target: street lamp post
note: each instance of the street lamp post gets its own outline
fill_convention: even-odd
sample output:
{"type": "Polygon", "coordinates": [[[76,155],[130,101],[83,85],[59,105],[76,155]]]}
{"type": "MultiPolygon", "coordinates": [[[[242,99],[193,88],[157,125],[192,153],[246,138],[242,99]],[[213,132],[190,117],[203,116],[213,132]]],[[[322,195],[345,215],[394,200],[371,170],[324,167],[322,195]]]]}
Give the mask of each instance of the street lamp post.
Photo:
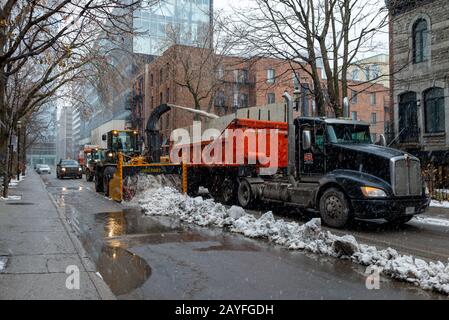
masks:
{"type": "Polygon", "coordinates": [[[19,182],[20,178],[20,174],[21,173],[20,166],[20,145],[21,127],[21,121],[18,121],[17,124],[17,161],[17,179],[19,182]]]}

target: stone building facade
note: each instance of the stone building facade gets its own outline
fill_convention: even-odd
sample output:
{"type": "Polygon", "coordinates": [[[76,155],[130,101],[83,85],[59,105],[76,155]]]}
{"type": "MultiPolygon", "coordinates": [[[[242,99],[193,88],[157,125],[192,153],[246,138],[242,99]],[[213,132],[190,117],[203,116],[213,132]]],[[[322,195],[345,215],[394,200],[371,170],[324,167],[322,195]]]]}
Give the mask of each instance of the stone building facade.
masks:
{"type": "Polygon", "coordinates": [[[394,120],[394,142],[398,147],[415,154],[423,160],[430,160],[444,163],[449,153],[449,32],[449,2],[445,0],[393,0],[388,2],[390,10],[390,27],[391,77],[391,83],[393,104],[392,113],[394,120]]]}

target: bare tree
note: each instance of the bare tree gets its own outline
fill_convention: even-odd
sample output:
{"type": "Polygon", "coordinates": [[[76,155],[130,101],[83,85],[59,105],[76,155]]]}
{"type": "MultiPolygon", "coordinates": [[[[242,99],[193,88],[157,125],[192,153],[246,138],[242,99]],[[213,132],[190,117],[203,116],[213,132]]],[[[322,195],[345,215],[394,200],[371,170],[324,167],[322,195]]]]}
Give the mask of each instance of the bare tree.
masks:
{"type": "Polygon", "coordinates": [[[348,86],[347,73],[349,66],[355,62],[359,54],[371,50],[376,46],[375,37],[387,23],[387,10],[379,5],[379,1],[375,0],[254,0],[256,6],[249,9],[235,12],[237,17],[235,23],[228,30],[245,44],[242,49],[244,53],[280,58],[293,62],[313,79],[313,94],[319,115],[325,115],[327,105],[332,111],[336,116],[343,116],[343,99],[347,96],[348,86]],[[321,78],[321,70],[324,70],[325,80],[321,78]],[[324,98],[326,88],[328,101],[324,98]]]}
{"type": "MultiPolygon", "coordinates": [[[[85,68],[89,64],[93,65],[99,61],[106,61],[107,52],[114,48],[113,43],[122,41],[124,33],[133,33],[131,19],[134,10],[143,3],[139,0],[122,1],[118,0],[83,0],[79,1],[67,0],[54,1],[34,0],[6,0],[0,8],[0,120],[2,124],[0,131],[0,150],[6,150],[6,164],[11,156],[11,150],[5,147],[16,128],[17,121],[29,116],[51,97],[63,90],[68,83],[91,76],[92,68],[85,68]]],[[[8,191],[9,169],[7,165],[3,175],[4,186],[3,194],[6,198],[8,191]]]]}

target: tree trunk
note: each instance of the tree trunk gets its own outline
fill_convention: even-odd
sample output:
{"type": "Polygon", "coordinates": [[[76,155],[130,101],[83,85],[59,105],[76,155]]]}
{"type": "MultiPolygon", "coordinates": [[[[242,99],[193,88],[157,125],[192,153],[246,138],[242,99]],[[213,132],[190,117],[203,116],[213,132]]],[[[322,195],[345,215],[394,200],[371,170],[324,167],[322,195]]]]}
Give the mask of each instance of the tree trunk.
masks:
{"type": "Polygon", "coordinates": [[[11,149],[12,139],[12,135],[10,132],[7,141],[9,142],[7,146],[6,151],[5,166],[3,174],[3,192],[2,196],[7,199],[9,192],[9,187],[10,177],[12,154],[11,149]]]}

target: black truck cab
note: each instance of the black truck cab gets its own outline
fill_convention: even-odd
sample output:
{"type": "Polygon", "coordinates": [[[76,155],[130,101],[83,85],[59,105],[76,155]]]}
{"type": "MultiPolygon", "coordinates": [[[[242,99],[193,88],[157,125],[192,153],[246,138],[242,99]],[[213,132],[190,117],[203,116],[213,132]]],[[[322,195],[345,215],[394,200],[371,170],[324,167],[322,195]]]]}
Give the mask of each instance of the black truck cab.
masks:
{"type": "Polygon", "coordinates": [[[295,176],[296,184],[289,189],[290,202],[298,202],[317,209],[326,223],[331,226],[338,227],[345,225],[350,218],[374,219],[381,218],[400,223],[408,222],[414,215],[424,212],[430,202],[421,173],[420,161],[408,153],[376,144],[371,139],[370,128],[368,124],[360,121],[319,118],[309,118],[301,117],[294,120],[296,136],[295,176]]]}

